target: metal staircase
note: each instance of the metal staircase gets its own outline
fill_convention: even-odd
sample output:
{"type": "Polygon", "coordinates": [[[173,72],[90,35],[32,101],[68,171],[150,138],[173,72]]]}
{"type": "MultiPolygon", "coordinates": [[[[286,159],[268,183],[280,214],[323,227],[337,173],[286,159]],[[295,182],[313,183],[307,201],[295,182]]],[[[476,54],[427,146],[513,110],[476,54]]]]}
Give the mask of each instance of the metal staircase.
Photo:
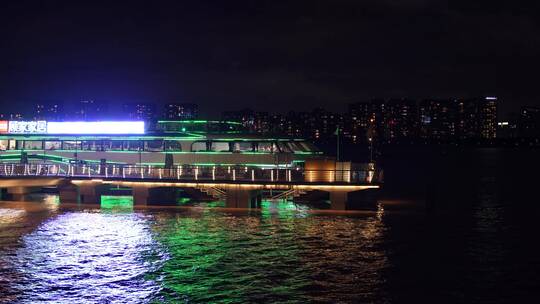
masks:
{"type": "Polygon", "coordinates": [[[300,190],[293,188],[286,190],[271,197],[270,200],[285,200],[292,199],[306,193],[305,191],[300,190]]]}
{"type": "Polygon", "coordinates": [[[198,189],[202,192],[207,194],[207,195],[211,196],[216,199],[223,200],[225,200],[227,196],[226,193],[226,191],[217,187],[199,187],[196,189],[198,189]]]}

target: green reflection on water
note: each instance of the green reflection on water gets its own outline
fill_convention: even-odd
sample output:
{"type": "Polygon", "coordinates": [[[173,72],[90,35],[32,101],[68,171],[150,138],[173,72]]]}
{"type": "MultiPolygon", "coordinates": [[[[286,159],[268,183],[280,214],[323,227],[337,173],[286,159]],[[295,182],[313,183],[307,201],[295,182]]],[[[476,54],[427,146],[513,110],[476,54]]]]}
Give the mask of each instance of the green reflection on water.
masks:
{"type": "Polygon", "coordinates": [[[209,211],[204,211],[203,216],[191,217],[185,217],[178,215],[172,218],[168,216],[156,218],[162,222],[156,227],[157,238],[167,249],[170,257],[160,271],[163,277],[164,296],[166,300],[190,299],[198,302],[215,301],[217,296],[214,289],[215,282],[221,280],[219,262],[228,251],[221,245],[226,242],[224,230],[217,226],[215,218],[204,216],[209,211]],[[215,275],[208,276],[209,272],[215,275]]]}
{"type": "Polygon", "coordinates": [[[285,299],[289,302],[303,302],[306,271],[302,268],[301,251],[296,242],[297,233],[304,229],[297,227],[294,217],[289,216],[296,210],[293,206],[280,205],[279,218],[274,218],[275,210],[265,211],[269,215],[239,214],[229,214],[205,209],[201,211],[189,211],[183,214],[172,215],[164,213],[156,214],[156,223],[153,228],[155,237],[169,254],[168,259],[158,273],[154,274],[162,283],[161,302],[230,303],[256,302],[263,299],[279,302],[285,299]]]}
{"type": "Polygon", "coordinates": [[[184,205],[192,201],[191,200],[190,198],[189,198],[181,197],[177,199],[177,204],[180,205],[184,205]]]}
{"type": "Polygon", "coordinates": [[[133,212],[133,198],[130,196],[101,196],[101,209],[105,211],[122,212],[133,212]]]}

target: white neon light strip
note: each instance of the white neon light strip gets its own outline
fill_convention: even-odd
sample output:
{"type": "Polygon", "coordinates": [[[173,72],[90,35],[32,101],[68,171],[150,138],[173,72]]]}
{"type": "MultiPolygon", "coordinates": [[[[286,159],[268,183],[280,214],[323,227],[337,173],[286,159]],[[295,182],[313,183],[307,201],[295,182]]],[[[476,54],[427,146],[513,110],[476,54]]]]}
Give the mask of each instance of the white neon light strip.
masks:
{"type": "Polygon", "coordinates": [[[144,121],[102,121],[98,122],[47,122],[47,133],[50,134],[144,134],[144,121]]]}

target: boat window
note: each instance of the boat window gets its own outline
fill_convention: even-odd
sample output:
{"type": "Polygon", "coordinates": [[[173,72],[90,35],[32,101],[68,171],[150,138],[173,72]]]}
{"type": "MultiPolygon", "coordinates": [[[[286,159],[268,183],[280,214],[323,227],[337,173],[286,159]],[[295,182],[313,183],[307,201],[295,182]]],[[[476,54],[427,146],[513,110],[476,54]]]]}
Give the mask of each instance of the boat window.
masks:
{"type": "Polygon", "coordinates": [[[57,150],[61,149],[61,146],[62,142],[60,141],[45,141],[45,150],[57,150]]]}
{"type": "Polygon", "coordinates": [[[166,152],[167,151],[182,151],[181,145],[180,141],[166,140],[164,143],[166,152]]]}
{"type": "Polygon", "coordinates": [[[3,151],[7,150],[9,145],[9,141],[7,140],[0,140],[0,151],[3,151]]]}
{"type": "Polygon", "coordinates": [[[9,140],[8,145],[8,150],[15,150],[16,148],[16,140],[9,140]]]}
{"type": "Polygon", "coordinates": [[[31,150],[42,150],[43,148],[43,142],[41,141],[24,141],[24,149],[31,150]]]}
{"type": "Polygon", "coordinates": [[[212,142],[211,145],[211,151],[220,152],[226,152],[230,151],[230,149],[229,142],[212,142]]]}
{"type": "Polygon", "coordinates": [[[124,141],[123,148],[124,146],[124,150],[135,151],[139,151],[140,149],[141,142],[139,141],[124,141]]]}
{"type": "Polygon", "coordinates": [[[81,141],[64,141],[63,144],[63,150],[81,150],[81,141]]]}
{"type": "Polygon", "coordinates": [[[264,152],[271,153],[277,151],[277,146],[274,144],[276,143],[268,142],[259,142],[257,145],[257,151],[260,152],[264,152]]]}
{"type": "Polygon", "coordinates": [[[282,142],[278,142],[277,144],[280,151],[281,152],[292,152],[292,151],[289,147],[288,148],[286,144],[282,142]]]}
{"type": "Polygon", "coordinates": [[[156,152],[163,151],[163,141],[161,140],[148,140],[150,141],[145,141],[145,147],[144,145],[145,151],[156,152]]]}
{"type": "Polygon", "coordinates": [[[16,143],[16,149],[19,150],[23,149],[24,147],[24,141],[22,140],[17,140],[16,143]]]}
{"type": "Polygon", "coordinates": [[[191,151],[194,152],[207,151],[207,143],[205,142],[195,142],[192,144],[191,151]]]}
{"type": "Polygon", "coordinates": [[[91,150],[98,151],[104,151],[103,146],[103,142],[101,140],[97,140],[95,141],[94,142],[93,149],[91,150]]]}
{"type": "Polygon", "coordinates": [[[123,141],[115,140],[114,139],[111,143],[111,150],[118,151],[124,150],[123,149],[123,141]]]}
{"type": "Polygon", "coordinates": [[[252,152],[253,150],[253,143],[251,142],[235,142],[233,146],[233,151],[236,152],[252,152]]]}
{"type": "Polygon", "coordinates": [[[82,141],[82,150],[86,150],[90,151],[91,150],[95,150],[95,141],[82,141]]]}
{"type": "Polygon", "coordinates": [[[101,141],[101,147],[100,151],[110,151],[112,148],[112,142],[109,140],[105,140],[101,141]]]}

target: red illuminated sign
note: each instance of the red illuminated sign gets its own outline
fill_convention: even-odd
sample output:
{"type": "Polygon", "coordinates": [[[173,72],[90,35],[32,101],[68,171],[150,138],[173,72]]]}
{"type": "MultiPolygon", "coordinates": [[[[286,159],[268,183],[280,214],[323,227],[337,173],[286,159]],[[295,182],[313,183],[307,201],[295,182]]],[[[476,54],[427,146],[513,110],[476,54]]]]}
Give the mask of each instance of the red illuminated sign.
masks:
{"type": "Polygon", "coordinates": [[[8,133],[8,121],[3,120],[5,121],[0,121],[0,134],[4,134],[8,133]]]}

